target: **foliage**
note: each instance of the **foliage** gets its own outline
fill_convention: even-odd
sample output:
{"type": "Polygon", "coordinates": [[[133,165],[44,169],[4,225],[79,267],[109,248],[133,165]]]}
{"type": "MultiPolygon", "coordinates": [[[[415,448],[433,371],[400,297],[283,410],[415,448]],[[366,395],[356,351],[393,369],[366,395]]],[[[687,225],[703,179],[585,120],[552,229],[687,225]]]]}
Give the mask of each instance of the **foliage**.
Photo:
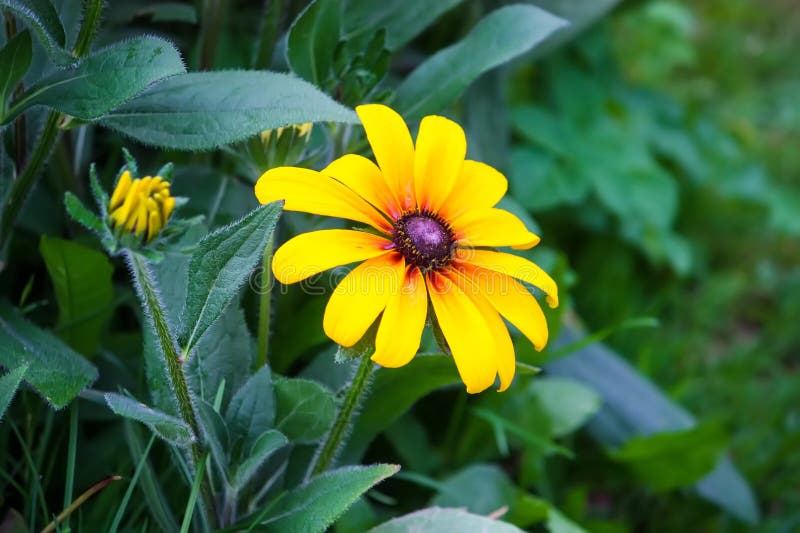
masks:
{"type": "Polygon", "coordinates": [[[800,78],[796,41],[800,20],[785,2],[653,0],[646,1],[320,0],[260,3],[0,0],[0,294],[0,481],[5,525],[21,530],[308,531],[552,531],[792,530],[800,522],[798,333],[800,200],[798,185],[800,122],[796,101],[800,78]],[[506,392],[466,396],[448,352],[428,326],[420,353],[406,367],[373,369],[356,360],[372,351],[374,330],[353,348],[336,348],[323,333],[322,318],[329,290],[347,270],[340,268],[295,287],[276,285],[268,269],[273,247],[302,232],[347,224],[282,210],[281,201],[259,207],[252,188],[270,166],[295,165],[320,169],[344,153],[371,155],[354,107],[375,101],[395,107],[414,130],[423,114],[445,114],[465,125],[472,159],[487,162],[509,177],[509,194],[501,204],[544,238],[542,246],[517,253],[538,263],[559,283],[562,306],[546,312],[551,344],[539,353],[512,327],[518,365],[516,381],[506,392]],[[164,177],[176,199],[175,214],[150,243],[109,220],[109,194],[124,172],[164,177]],[[364,401],[348,395],[360,386],[364,401]]]}

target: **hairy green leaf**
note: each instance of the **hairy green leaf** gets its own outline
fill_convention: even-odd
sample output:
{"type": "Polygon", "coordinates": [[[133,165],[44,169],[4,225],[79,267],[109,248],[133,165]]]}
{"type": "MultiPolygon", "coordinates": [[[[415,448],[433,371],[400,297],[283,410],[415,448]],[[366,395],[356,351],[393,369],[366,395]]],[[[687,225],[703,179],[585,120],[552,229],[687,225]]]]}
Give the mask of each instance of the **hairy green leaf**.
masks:
{"type": "Polygon", "coordinates": [[[244,217],[230,225],[221,228],[203,238],[189,261],[188,288],[186,304],[182,314],[182,333],[179,337],[186,353],[190,353],[196,344],[212,324],[219,318],[247,280],[263,255],[263,250],[274,229],[281,212],[282,203],[275,202],[257,208],[244,217]]]}
{"type": "Polygon", "coordinates": [[[1,420],[11,402],[29,366],[27,363],[13,369],[6,374],[0,377],[0,418],[1,420]]]}
{"type": "Polygon", "coordinates": [[[320,87],[330,74],[334,52],[340,40],[341,17],[342,5],[339,0],[313,0],[299,15],[292,25],[288,33],[287,58],[294,72],[303,78],[320,87]]]}
{"type": "Polygon", "coordinates": [[[369,533],[407,533],[413,531],[470,531],[486,533],[522,533],[520,529],[513,525],[487,517],[478,515],[459,509],[446,509],[433,507],[418,511],[393,519],[370,530],[369,533]]]}
{"type": "Polygon", "coordinates": [[[0,301],[0,365],[13,369],[26,364],[30,365],[24,377],[54,408],[59,409],[65,406],[86,387],[97,379],[97,369],[57,337],[31,323],[6,302],[0,301]]]}
{"type": "Polygon", "coordinates": [[[30,65],[32,57],[32,46],[30,34],[27,30],[14,36],[0,51],[0,121],[5,113],[8,99],[13,92],[17,84],[23,77],[27,71],[30,65]]]}
{"type": "Polygon", "coordinates": [[[57,330],[60,335],[71,347],[89,357],[96,352],[105,326],[111,315],[114,296],[112,282],[113,267],[105,254],[76,243],[42,235],[39,248],[53,284],[59,311],[57,330]]]}
{"type": "Polygon", "coordinates": [[[42,105],[84,120],[96,119],[140,93],[151,84],[166,77],[186,71],[179,53],[170,42],[154,37],[141,37],[112,45],[89,55],[74,66],[59,70],[30,87],[19,100],[13,103],[2,123],[7,123],[31,106],[42,105]]]}
{"type": "Polygon", "coordinates": [[[357,123],[356,115],[307,82],[286,74],[264,71],[222,71],[215,72],[191,73],[173,77],[154,86],[126,104],[116,109],[103,118],[101,123],[146,144],[182,150],[202,150],[211,149],[242,140],[264,131],[292,124],[323,121],[357,123]]]}
{"type": "Polygon", "coordinates": [[[225,420],[231,432],[234,450],[233,457],[238,457],[252,449],[257,439],[261,437],[264,432],[274,427],[275,417],[275,402],[269,366],[264,366],[249,379],[234,395],[225,413],[225,420]]]}
{"type": "Polygon", "coordinates": [[[235,488],[240,489],[255,475],[259,467],[276,451],[285,445],[289,442],[285,435],[278,431],[274,430],[267,430],[256,440],[248,454],[237,466],[232,479],[232,484],[235,488]]]}
{"type": "Polygon", "coordinates": [[[501,8],[491,13],[479,22],[466,37],[457,43],[436,53],[414,70],[397,88],[397,109],[407,117],[416,117],[440,111],[457,99],[466,88],[481,74],[510,60],[531,49],[548,36],[566,24],[564,20],[534,6],[516,4],[501,8]]]}
{"type": "Polygon", "coordinates": [[[64,48],[66,38],[64,28],[60,19],[58,13],[50,0],[0,0],[0,6],[10,9],[14,14],[24,20],[26,24],[34,30],[47,51],[51,59],[58,64],[65,64],[75,59],[64,48]]]}
{"type": "Polygon", "coordinates": [[[101,235],[105,233],[105,228],[100,219],[83,204],[79,198],[70,192],[66,192],[64,200],[66,210],[73,219],[88,229],[96,232],[101,235]]]}
{"type": "Polygon", "coordinates": [[[244,313],[240,307],[234,304],[229,306],[222,315],[208,330],[207,334],[198,342],[197,347],[185,366],[193,390],[202,398],[212,402],[222,380],[226,380],[222,406],[226,406],[233,395],[244,383],[248,378],[254,357],[254,343],[247,326],[244,313]]]}
{"type": "Polygon", "coordinates": [[[188,425],[180,419],[153,409],[131,398],[115,393],[106,393],[104,397],[110,409],[116,414],[123,417],[138,421],[144,424],[160,437],[170,443],[180,446],[187,446],[193,442],[194,438],[188,425]]]}
{"type": "Polygon", "coordinates": [[[266,530],[284,533],[306,533],[323,532],[363,494],[377,483],[397,472],[400,468],[395,465],[379,464],[368,466],[346,467],[325,473],[312,479],[307,483],[293,490],[280,500],[279,505],[275,506],[262,522],[266,530]]]}
{"type": "Polygon", "coordinates": [[[336,410],[335,402],[332,394],[324,387],[313,381],[301,379],[283,379],[274,381],[276,408],[275,427],[287,436],[291,442],[308,443],[316,441],[326,433],[333,422],[336,410]]]}

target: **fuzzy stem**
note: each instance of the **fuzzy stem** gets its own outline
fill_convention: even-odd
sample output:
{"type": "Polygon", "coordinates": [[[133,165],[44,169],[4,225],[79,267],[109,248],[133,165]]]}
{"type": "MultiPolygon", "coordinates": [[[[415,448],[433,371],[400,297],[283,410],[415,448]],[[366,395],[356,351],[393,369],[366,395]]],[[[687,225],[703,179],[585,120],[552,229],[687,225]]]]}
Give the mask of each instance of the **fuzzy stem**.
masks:
{"type": "Polygon", "coordinates": [[[268,363],[268,349],[270,329],[272,287],[272,276],[271,269],[274,241],[274,232],[269,238],[263,253],[262,268],[260,283],[260,296],[257,354],[255,370],[259,369],[268,363]]]}
{"type": "Polygon", "coordinates": [[[364,393],[371,379],[374,365],[368,356],[362,356],[360,364],[356,371],[333,425],[324,442],[320,447],[309,469],[309,477],[322,473],[332,465],[339,451],[350,428],[354,415],[360,404],[364,393]]]}
{"type": "Polygon", "coordinates": [[[73,54],[77,59],[87,54],[93,41],[98,29],[103,6],[103,0],[85,0],[84,6],[83,16],[78,36],[73,50],[73,54]]]}
{"type": "MultiPolygon", "coordinates": [[[[195,469],[200,468],[203,458],[203,450],[199,441],[202,436],[196,416],[184,371],[175,342],[168,325],[162,303],[160,301],[154,280],[145,259],[134,252],[126,251],[135,282],[138,287],[141,300],[151,324],[158,338],[160,346],[164,355],[169,377],[181,417],[190,427],[196,439],[191,446],[191,454],[195,469]]],[[[209,519],[213,508],[213,494],[208,483],[208,478],[204,476],[201,492],[209,519]]]]}

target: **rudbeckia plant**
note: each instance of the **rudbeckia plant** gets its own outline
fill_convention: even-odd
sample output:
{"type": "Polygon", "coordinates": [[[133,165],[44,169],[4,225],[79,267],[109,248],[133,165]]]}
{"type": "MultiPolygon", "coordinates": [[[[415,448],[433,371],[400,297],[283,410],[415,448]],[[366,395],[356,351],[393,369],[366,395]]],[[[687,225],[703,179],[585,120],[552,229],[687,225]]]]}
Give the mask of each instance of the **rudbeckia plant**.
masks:
{"type": "Polygon", "coordinates": [[[271,267],[277,280],[284,284],[296,283],[334,267],[362,260],[336,287],[325,309],[323,325],[327,335],[343,347],[354,346],[379,319],[371,360],[387,368],[407,365],[418,351],[430,304],[430,321],[441,329],[468,392],[477,393],[492,385],[499,375],[500,391],[508,389],[513,379],[516,367],[513,344],[501,316],[519,328],[538,350],[543,349],[549,337],[545,317],[534,296],[517,279],[543,290],[551,307],[558,305],[557,286],[551,277],[534,263],[511,253],[496,251],[495,247],[531,248],[541,241],[513,214],[495,206],[507,191],[506,177],[488,165],[465,158],[467,150],[466,136],[458,124],[439,115],[422,118],[415,144],[402,117],[385,105],[373,104],[356,107],[378,165],[356,153],[342,156],[320,171],[294,167],[276,167],[262,174],[254,189],[261,204],[283,199],[284,209],[343,218],[366,225],[363,229],[335,229],[310,232],[290,239],[277,250],[271,267]]]}

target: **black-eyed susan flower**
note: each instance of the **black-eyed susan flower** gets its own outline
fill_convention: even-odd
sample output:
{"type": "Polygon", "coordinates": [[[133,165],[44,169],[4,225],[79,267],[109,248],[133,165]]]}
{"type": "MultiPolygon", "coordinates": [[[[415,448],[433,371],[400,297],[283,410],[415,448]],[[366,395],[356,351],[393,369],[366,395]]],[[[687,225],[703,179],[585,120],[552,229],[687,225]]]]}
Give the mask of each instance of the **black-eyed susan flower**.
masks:
{"type": "Polygon", "coordinates": [[[134,234],[139,237],[144,235],[145,242],[149,242],[167,223],[175,206],[175,198],[170,195],[170,183],[159,176],[153,177],[149,176],[139,179],[132,179],[131,171],[125,170],[120,176],[115,189],[109,202],[108,210],[115,229],[134,234]]]}
{"type": "Polygon", "coordinates": [[[422,119],[415,145],[403,118],[386,106],[372,104],[356,108],[378,164],[353,153],[335,160],[321,172],[295,167],[277,167],[262,174],[254,189],[260,203],[285,200],[284,209],[349,219],[372,227],[370,231],[336,229],[316,231],[292,238],[275,252],[272,271],[282,284],[294,283],[331,268],[363,260],[344,278],[329,299],[322,323],[327,336],[343,346],[353,346],[381,314],[372,360],[385,367],[398,367],[409,363],[418,350],[430,303],[468,392],[475,393],[487,389],[499,377],[501,392],[510,386],[516,367],[513,343],[501,316],[517,327],[541,351],[548,339],[547,323],[538,302],[519,280],[542,288],[551,307],[558,304],[557,286],[551,277],[532,262],[512,254],[493,250],[497,247],[530,248],[540,241],[513,213],[494,207],[507,191],[507,178],[490,166],[466,159],[466,138],[461,126],[441,116],[429,116],[422,119]]]}

